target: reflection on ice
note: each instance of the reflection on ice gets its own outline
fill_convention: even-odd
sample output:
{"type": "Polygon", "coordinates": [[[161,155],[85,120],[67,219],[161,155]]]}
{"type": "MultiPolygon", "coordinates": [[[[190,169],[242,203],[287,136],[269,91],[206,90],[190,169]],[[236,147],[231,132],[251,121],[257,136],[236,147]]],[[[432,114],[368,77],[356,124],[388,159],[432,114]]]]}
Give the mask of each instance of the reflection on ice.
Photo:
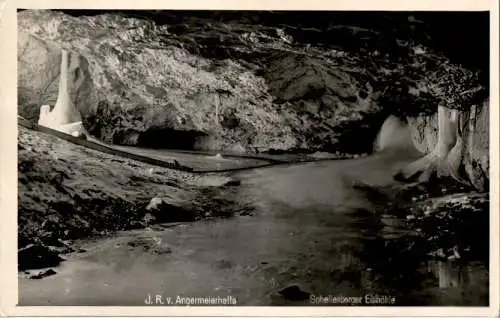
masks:
{"type": "Polygon", "coordinates": [[[433,273],[437,279],[437,285],[441,288],[457,287],[465,285],[470,281],[469,272],[469,268],[470,266],[462,264],[450,262],[451,261],[433,261],[428,263],[428,271],[433,273]]]}

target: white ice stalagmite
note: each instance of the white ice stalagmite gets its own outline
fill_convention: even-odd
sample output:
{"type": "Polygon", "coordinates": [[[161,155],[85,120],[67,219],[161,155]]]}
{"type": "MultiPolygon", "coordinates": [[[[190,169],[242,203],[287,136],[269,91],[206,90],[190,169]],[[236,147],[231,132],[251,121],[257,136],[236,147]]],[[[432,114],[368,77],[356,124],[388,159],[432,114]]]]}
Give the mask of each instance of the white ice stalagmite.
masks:
{"type": "Polygon", "coordinates": [[[38,123],[40,125],[72,135],[76,137],[86,136],[87,134],[83,126],[81,117],[72,100],[71,100],[68,88],[68,52],[62,49],[61,69],[58,95],[56,103],[52,111],[50,109],[50,105],[43,105],[40,109],[40,115],[38,123]]]}
{"type": "Polygon", "coordinates": [[[62,49],[61,69],[60,82],[59,86],[58,97],[52,113],[53,113],[54,119],[62,125],[71,123],[81,121],[80,115],[76,109],[70,97],[68,90],[68,52],[62,49]]]}

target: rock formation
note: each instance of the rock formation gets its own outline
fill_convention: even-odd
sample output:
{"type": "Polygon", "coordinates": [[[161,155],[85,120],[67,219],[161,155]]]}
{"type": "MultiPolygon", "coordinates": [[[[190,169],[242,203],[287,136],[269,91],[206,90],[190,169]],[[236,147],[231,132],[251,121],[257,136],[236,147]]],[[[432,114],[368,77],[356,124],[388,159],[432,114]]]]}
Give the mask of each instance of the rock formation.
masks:
{"type": "Polygon", "coordinates": [[[66,50],[62,50],[60,79],[58,95],[56,103],[52,111],[50,109],[50,105],[42,105],[40,108],[40,114],[38,124],[55,130],[58,130],[76,137],[86,136],[87,134],[83,126],[82,119],[72,100],[68,91],[68,53],[66,50]]]}
{"type": "Polygon", "coordinates": [[[39,105],[52,104],[50,100],[37,101],[35,93],[41,85],[33,81],[33,74],[50,74],[55,67],[52,55],[48,61],[39,61],[39,55],[23,49],[24,45],[44,49],[53,46],[64,47],[80,57],[80,66],[69,73],[71,84],[81,81],[82,85],[70,89],[70,95],[77,92],[83,93],[75,104],[89,133],[106,142],[164,148],[184,148],[224,151],[318,151],[356,153],[372,153],[374,140],[382,123],[393,111],[389,101],[396,99],[405,110],[421,108],[436,110],[436,106],[450,95],[462,93],[469,88],[458,86],[460,79],[468,79],[467,70],[440,53],[413,40],[399,39],[389,33],[376,31],[376,26],[361,28],[350,25],[337,25],[321,28],[299,28],[292,26],[275,26],[271,21],[255,23],[245,19],[222,21],[208,17],[187,17],[188,13],[163,13],[160,20],[110,12],[88,15],[80,15],[47,10],[26,10],[18,13],[18,24],[21,36],[19,52],[26,52],[25,61],[19,66],[19,114],[28,119],[38,118],[39,105]],[[442,97],[428,86],[433,78],[446,78],[442,97]],[[36,105],[36,117],[31,116],[31,105],[36,105]],[[219,121],[214,121],[214,111],[219,115],[219,121]],[[445,74],[455,74],[451,79],[445,74]]]}
{"type": "Polygon", "coordinates": [[[468,111],[447,108],[440,106],[436,114],[412,118],[408,118],[409,125],[414,146],[426,156],[404,168],[398,176],[407,179],[417,178],[421,181],[426,181],[434,176],[451,178],[462,183],[468,184],[481,191],[487,190],[489,181],[489,102],[487,101],[479,105],[472,105],[468,111]]]}

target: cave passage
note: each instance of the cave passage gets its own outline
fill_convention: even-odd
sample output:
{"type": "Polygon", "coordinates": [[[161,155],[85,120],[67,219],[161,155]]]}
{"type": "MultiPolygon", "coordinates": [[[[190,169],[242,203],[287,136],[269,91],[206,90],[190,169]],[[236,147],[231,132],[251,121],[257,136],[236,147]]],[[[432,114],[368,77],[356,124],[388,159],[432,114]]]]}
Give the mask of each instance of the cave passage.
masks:
{"type": "Polygon", "coordinates": [[[205,138],[209,138],[207,134],[199,131],[191,130],[178,130],[171,128],[153,128],[139,134],[137,146],[156,149],[165,149],[188,150],[198,150],[196,146],[205,138]]]}

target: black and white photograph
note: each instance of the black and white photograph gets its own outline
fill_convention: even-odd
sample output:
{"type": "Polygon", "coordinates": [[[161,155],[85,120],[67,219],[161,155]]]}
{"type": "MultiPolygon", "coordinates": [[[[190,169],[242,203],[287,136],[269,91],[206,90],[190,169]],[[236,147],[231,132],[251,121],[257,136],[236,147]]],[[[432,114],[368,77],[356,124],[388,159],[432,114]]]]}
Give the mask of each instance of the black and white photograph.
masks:
{"type": "Polygon", "coordinates": [[[490,183],[490,11],[193,10],[29,9],[17,8],[17,258],[18,306],[230,306],[490,307],[490,183]]]}

